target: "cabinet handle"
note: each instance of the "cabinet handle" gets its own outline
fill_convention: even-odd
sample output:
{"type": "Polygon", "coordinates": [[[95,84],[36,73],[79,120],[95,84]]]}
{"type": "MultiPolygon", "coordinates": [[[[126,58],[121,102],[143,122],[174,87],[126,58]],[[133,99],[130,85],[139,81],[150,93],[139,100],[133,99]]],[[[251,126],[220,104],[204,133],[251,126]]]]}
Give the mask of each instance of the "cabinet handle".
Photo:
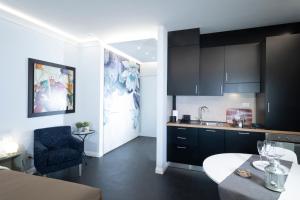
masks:
{"type": "Polygon", "coordinates": [[[195,88],[195,94],[198,94],[198,87],[196,83],[195,88]]]}
{"type": "Polygon", "coordinates": [[[267,106],[267,111],[269,114],[270,110],[270,103],[268,101],[267,106]]]}
{"type": "Polygon", "coordinates": [[[221,92],[221,95],[223,95],[223,85],[221,85],[221,90],[220,88],[221,92]]]}
{"type": "Polygon", "coordinates": [[[186,149],[186,147],[182,146],[177,146],[177,149],[186,149]]]}
{"type": "Polygon", "coordinates": [[[228,73],[226,71],[225,76],[225,80],[228,81],[228,73]]]}
{"type": "Polygon", "coordinates": [[[179,127],[176,129],[181,130],[186,130],[186,128],[179,127]]]}
{"type": "Polygon", "coordinates": [[[213,130],[208,129],[204,131],[208,132],[216,132],[216,130],[214,130],[213,130]]]}
{"type": "Polygon", "coordinates": [[[239,132],[240,135],[250,135],[250,133],[246,132],[239,132]]]}
{"type": "Polygon", "coordinates": [[[179,137],[178,135],[177,139],[186,140],[188,138],[184,137],[179,137]]]}

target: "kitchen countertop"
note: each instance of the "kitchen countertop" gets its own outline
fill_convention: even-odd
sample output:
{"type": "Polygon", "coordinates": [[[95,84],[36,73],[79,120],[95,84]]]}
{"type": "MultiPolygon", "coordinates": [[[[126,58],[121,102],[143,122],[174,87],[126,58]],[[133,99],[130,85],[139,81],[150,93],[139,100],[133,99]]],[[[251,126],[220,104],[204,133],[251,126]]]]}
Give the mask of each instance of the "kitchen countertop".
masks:
{"type": "Polygon", "coordinates": [[[222,125],[213,126],[209,125],[202,125],[199,123],[185,123],[175,122],[177,123],[172,122],[168,122],[167,125],[168,126],[178,127],[197,128],[211,129],[228,130],[236,131],[251,132],[263,133],[274,134],[293,135],[295,135],[300,136],[300,132],[287,131],[271,130],[264,129],[258,128],[243,128],[233,127],[226,123],[221,123],[222,125]]]}

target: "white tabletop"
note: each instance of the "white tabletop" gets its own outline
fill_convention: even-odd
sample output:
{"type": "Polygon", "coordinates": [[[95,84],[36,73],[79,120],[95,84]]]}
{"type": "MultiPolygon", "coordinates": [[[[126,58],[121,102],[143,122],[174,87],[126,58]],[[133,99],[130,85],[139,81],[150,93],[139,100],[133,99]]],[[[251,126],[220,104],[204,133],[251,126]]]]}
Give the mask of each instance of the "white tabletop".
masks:
{"type": "MultiPolygon", "coordinates": [[[[240,166],[247,160],[252,156],[249,154],[227,153],[223,154],[219,154],[211,156],[205,159],[203,164],[203,168],[208,177],[210,177],[215,183],[220,184],[227,177],[231,174],[240,166]]],[[[293,163],[285,185],[285,191],[280,196],[279,200],[298,200],[300,195],[299,182],[300,184],[300,167],[297,163],[293,163]]]]}

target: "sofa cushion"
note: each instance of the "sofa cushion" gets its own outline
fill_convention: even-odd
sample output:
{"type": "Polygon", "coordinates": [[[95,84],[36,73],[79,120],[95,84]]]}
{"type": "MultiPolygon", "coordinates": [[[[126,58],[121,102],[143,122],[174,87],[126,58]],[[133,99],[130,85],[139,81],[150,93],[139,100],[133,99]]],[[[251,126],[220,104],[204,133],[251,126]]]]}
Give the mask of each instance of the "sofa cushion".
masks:
{"type": "Polygon", "coordinates": [[[48,158],[48,165],[54,165],[61,164],[61,163],[70,161],[75,160],[81,157],[81,153],[79,151],[69,148],[62,148],[60,149],[49,151],[48,158]]]}

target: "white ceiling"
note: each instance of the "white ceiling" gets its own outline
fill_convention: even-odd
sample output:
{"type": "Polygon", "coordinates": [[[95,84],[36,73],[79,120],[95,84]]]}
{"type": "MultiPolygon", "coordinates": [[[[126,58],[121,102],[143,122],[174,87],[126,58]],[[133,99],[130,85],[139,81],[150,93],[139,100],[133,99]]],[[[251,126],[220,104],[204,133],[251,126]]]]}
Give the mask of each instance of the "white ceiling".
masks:
{"type": "Polygon", "coordinates": [[[156,52],[157,43],[156,39],[144,39],[146,40],[142,40],[130,41],[126,42],[114,43],[110,44],[110,45],[119,50],[125,53],[130,56],[135,58],[142,62],[155,62],[157,61],[156,52]]]}
{"type": "Polygon", "coordinates": [[[182,29],[196,27],[201,27],[201,33],[215,32],[276,24],[300,21],[300,0],[0,0],[3,3],[48,23],[74,35],[79,38],[86,38],[92,35],[96,36],[108,43],[143,39],[148,38],[156,38],[157,25],[165,25],[170,30],[182,29]]]}

